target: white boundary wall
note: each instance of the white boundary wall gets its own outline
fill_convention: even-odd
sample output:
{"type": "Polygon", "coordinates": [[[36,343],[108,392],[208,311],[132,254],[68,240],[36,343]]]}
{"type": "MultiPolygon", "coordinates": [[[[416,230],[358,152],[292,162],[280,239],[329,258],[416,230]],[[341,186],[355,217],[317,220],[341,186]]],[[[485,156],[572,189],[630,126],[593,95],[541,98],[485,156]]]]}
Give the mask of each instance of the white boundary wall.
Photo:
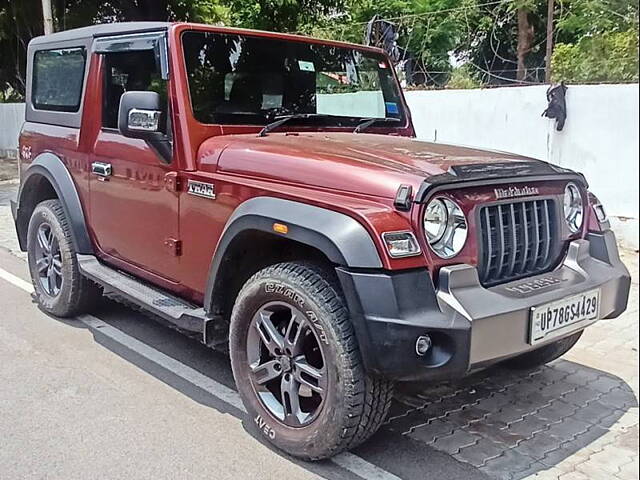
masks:
{"type": "Polygon", "coordinates": [[[638,108],[639,94],[638,84],[622,85],[569,86],[566,97],[568,116],[564,129],[559,132],[555,130],[555,121],[541,116],[547,105],[546,86],[519,87],[473,90],[410,91],[405,94],[411,110],[418,138],[423,140],[474,146],[506,151],[534,157],[584,173],[592,190],[602,201],[610,215],[638,219],[639,112],[638,108]]]}
{"type": "Polygon", "coordinates": [[[0,158],[4,156],[7,150],[17,151],[18,145],[18,138],[20,130],[24,121],[25,104],[21,103],[0,103],[0,158]]]}

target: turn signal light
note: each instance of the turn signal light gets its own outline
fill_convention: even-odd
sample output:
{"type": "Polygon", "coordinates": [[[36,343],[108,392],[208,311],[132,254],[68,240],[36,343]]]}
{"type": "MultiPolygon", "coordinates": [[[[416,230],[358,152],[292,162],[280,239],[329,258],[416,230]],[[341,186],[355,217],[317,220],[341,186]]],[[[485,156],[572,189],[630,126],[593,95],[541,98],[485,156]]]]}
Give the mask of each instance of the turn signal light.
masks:
{"type": "Polygon", "coordinates": [[[284,224],[278,223],[274,223],[272,227],[274,232],[282,234],[287,234],[288,232],[288,226],[284,224]]]}

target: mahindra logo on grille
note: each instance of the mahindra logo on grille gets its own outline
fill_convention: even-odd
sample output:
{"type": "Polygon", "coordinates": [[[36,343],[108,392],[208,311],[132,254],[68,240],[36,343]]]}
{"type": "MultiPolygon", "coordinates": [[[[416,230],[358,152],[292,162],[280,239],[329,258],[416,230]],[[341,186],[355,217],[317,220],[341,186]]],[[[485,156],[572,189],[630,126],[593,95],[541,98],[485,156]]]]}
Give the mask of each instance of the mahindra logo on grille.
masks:
{"type": "Polygon", "coordinates": [[[539,195],[539,191],[537,187],[524,186],[522,187],[494,188],[494,191],[496,199],[502,199],[528,196],[539,195]]]}

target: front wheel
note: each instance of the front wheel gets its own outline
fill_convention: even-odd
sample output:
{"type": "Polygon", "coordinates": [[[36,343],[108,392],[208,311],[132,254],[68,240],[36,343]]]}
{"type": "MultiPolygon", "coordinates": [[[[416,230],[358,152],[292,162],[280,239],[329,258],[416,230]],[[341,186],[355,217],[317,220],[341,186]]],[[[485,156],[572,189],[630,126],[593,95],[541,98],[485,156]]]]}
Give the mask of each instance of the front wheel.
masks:
{"type": "Polygon", "coordinates": [[[270,442],[290,454],[308,460],[327,458],[358,445],[375,433],[385,418],[393,393],[393,383],[368,376],[364,371],[354,331],[343,299],[320,269],[304,264],[284,263],[265,268],[248,280],[237,297],[231,318],[230,353],[235,381],[246,408],[260,431],[270,442]]]}

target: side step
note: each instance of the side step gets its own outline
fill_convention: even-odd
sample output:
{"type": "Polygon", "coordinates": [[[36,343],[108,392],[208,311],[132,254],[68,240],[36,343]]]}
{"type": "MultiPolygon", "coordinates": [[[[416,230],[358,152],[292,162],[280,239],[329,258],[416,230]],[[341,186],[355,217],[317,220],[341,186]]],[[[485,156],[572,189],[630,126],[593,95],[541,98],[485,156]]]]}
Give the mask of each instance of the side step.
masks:
{"type": "Polygon", "coordinates": [[[85,276],[103,287],[105,295],[116,295],[163,319],[178,329],[193,333],[205,344],[215,347],[218,342],[213,341],[213,335],[216,325],[220,326],[219,318],[209,316],[202,307],[198,307],[153,287],[135,278],[103,264],[99,262],[95,256],[89,255],[77,255],[79,270],[85,276]]]}

